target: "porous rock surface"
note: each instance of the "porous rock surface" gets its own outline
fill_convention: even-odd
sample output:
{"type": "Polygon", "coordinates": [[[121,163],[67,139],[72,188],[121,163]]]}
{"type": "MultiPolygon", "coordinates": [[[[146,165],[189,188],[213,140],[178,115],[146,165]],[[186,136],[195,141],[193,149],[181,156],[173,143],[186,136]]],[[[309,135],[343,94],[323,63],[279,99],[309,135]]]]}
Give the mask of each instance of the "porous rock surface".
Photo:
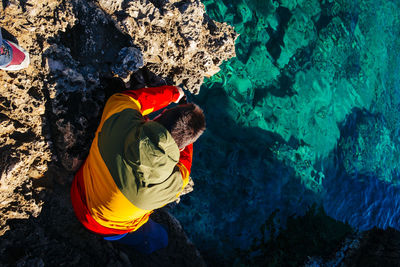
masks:
{"type": "Polygon", "coordinates": [[[225,60],[235,55],[234,41],[236,40],[237,35],[230,26],[211,20],[205,13],[204,5],[199,0],[188,0],[184,1],[172,0],[146,0],[134,1],[112,0],[97,0],[98,4],[103,8],[106,13],[111,15],[113,20],[121,31],[131,36],[134,42],[143,52],[144,61],[153,72],[169,79],[175,84],[182,85],[194,93],[198,93],[203,80],[204,76],[210,77],[219,71],[219,65],[225,60]]]}
{"type": "Polygon", "coordinates": [[[155,255],[144,257],[126,248],[107,242],[85,231],[75,218],[69,198],[69,191],[73,175],[86,157],[105,102],[108,96],[119,90],[164,84],[181,84],[192,93],[197,93],[204,77],[215,73],[222,61],[234,56],[234,42],[237,35],[230,26],[209,20],[200,1],[121,1],[45,0],[7,1],[0,3],[0,19],[3,37],[17,42],[29,52],[32,62],[27,69],[16,72],[0,72],[0,229],[0,261],[2,265],[33,266],[52,266],[67,265],[92,266],[96,264],[107,266],[141,266],[145,263],[156,266],[184,265],[203,266],[204,262],[197,250],[187,237],[179,223],[166,211],[155,212],[154,219],[169,227],[170,235],[170,245],[155,255]],[[124,81],[115,78],[120,76],[124,81]],[[126,66],[126,70],[118,67],[126,66]]]}

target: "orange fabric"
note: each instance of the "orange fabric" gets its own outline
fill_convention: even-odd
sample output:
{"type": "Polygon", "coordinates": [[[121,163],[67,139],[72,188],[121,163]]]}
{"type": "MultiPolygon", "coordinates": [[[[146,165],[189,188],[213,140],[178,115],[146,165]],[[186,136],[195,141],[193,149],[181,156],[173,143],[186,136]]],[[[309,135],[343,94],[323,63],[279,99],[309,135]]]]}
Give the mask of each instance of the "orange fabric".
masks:
{"type": "Polygon", "coordinates": [[[123,234],[131,231],[134,229],[126,230],[119,230],[106,227],[101,225],[94,220],[90,214],[89,210],[87,209],[86,198],[86,194],[85,189],[83,183],[82,166],[76,174],[72,185],[70,195],[71,193],[71,199],[74,210],[77,217],[80,222],[89,230],[97,234],[106,235],[112,235],[123,234]]]}
{"type": "Polygon", "coordinates": [[[179,92],[176,86],[164,86],[156,87],[137,89],[139,90],[128,90],[121,93],[128,95],[139,102],[141,106],[140,110],[143,115],[147,115],[153,112],[161,109],[167,106],[172,102],[178,101],[179,96],[179,92]]]}
{"type": "MultiPolygon", "coordinates": [[[[86,162],[82,167],[82,176],[84,177],[85,184],[84,185],[87,198],[86,206],[90,212],[93,219],[103,226],[110,228],[122,230],[135,230],[145,223],[146,223],[151,210],[144,210],[137,207],[126,198],[118,188],[113,179],[99,153],[97,145],[93,145],[86,162]]],[[[97,143],[97,135],[94,142],[97,143]]]]}

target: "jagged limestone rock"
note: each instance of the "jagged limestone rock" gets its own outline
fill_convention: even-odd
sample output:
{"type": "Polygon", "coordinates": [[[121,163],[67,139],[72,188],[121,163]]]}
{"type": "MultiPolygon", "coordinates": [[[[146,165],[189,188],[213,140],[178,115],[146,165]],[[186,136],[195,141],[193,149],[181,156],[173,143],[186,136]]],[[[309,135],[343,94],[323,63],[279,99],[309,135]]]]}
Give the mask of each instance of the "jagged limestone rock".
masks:
{"type": "Polygon", "coordinates": [[[141,53],[137,48],[133,47],[125,47],[118,53],[118,57],[117,62],[112,68],[113,73],[124,80],[129,80],[130,78],[130,74],[139,70],[139,68],[143,67],[143,57],[141,53]]]}
{"type": "Polygon", "coordinates": [[[0,116],[1,120],[0,135],[0,154],[1,158],[0,169],[1,173],[0,178],[0,236],[6,232],[9,228],[7,221],[11,219],[25,219],[31,216],[39,216],[43,202],[38,196],[38,191],[32,187],[32,179],[40,178],[47,172],[49,163],[55,159],[51,149],[53,144],[48,131],[48,121],[46,117],[47,104],[45,71],[42,66],[42,52],[48,45],[46,39],[57,34],[58,31],[65,29],[72,19],[72,6],[67,4],[60,6],[53,1],[36,1],[35,4],[23,6],[12,2],[2,8],[6,9],[1,13],[0,19],[4,38],[16,37],[20,45],[30,52],[31,64],[26,70],[15,72],[0,71],[0,116]],[[47,18],[50,13],[57,16],[57,24],[47,18]]]}
{"type": "Polygon", "coordinates": [[[114,21],[121,31],[129,35],[132,39],[134,44],[139,47],[143,55],[144,64],[152,71],[177,85],[181,84],[192,93],[198,93],[204,77],[210,77],[219,71],[219,66],[223,61],[235,56],[234,42],[237,36],[232,27],[226,24],[213,21],[205,13],[204,5],[199,1],[151,1],[147,0],[133,1],[118,1],[100,0],[96,2],[103,8],[105,12],[111,15],[114,21]]]}

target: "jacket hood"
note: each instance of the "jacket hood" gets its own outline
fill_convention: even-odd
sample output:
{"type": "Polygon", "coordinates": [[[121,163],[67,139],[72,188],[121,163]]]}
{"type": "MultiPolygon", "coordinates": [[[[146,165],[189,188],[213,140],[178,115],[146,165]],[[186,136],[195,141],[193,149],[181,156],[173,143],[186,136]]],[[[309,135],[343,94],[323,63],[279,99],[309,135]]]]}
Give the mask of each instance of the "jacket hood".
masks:
{"type": "Polygon", "coordinates": [[[131,168],[136,177],[136,181],[140,187],[146,187],[152,184],[158,184],[164,182],[172,173],[179,160],[180,155],[179,148],[169,132],[160,124],[154,121],[148,121],[143,123],[138,127],[134,127],[127,136],[124,146],[124,158],[131,168]]]}

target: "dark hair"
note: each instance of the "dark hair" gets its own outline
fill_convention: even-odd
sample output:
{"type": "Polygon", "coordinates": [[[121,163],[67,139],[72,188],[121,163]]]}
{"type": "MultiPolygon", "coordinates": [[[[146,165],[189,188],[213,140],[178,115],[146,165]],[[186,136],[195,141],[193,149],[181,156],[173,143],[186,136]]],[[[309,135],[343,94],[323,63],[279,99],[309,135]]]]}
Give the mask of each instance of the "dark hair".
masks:
{"type": "Polygon", "coordinates": [[[206,127],[205,117],[203,111],[200,107],[192,103],[187,104],[179,105],[170,109],[165,110],[159,117],[154,119],[156,121],[164,126],[168,130],[180,149],[196,141],[204,131],[206,127]]]}

